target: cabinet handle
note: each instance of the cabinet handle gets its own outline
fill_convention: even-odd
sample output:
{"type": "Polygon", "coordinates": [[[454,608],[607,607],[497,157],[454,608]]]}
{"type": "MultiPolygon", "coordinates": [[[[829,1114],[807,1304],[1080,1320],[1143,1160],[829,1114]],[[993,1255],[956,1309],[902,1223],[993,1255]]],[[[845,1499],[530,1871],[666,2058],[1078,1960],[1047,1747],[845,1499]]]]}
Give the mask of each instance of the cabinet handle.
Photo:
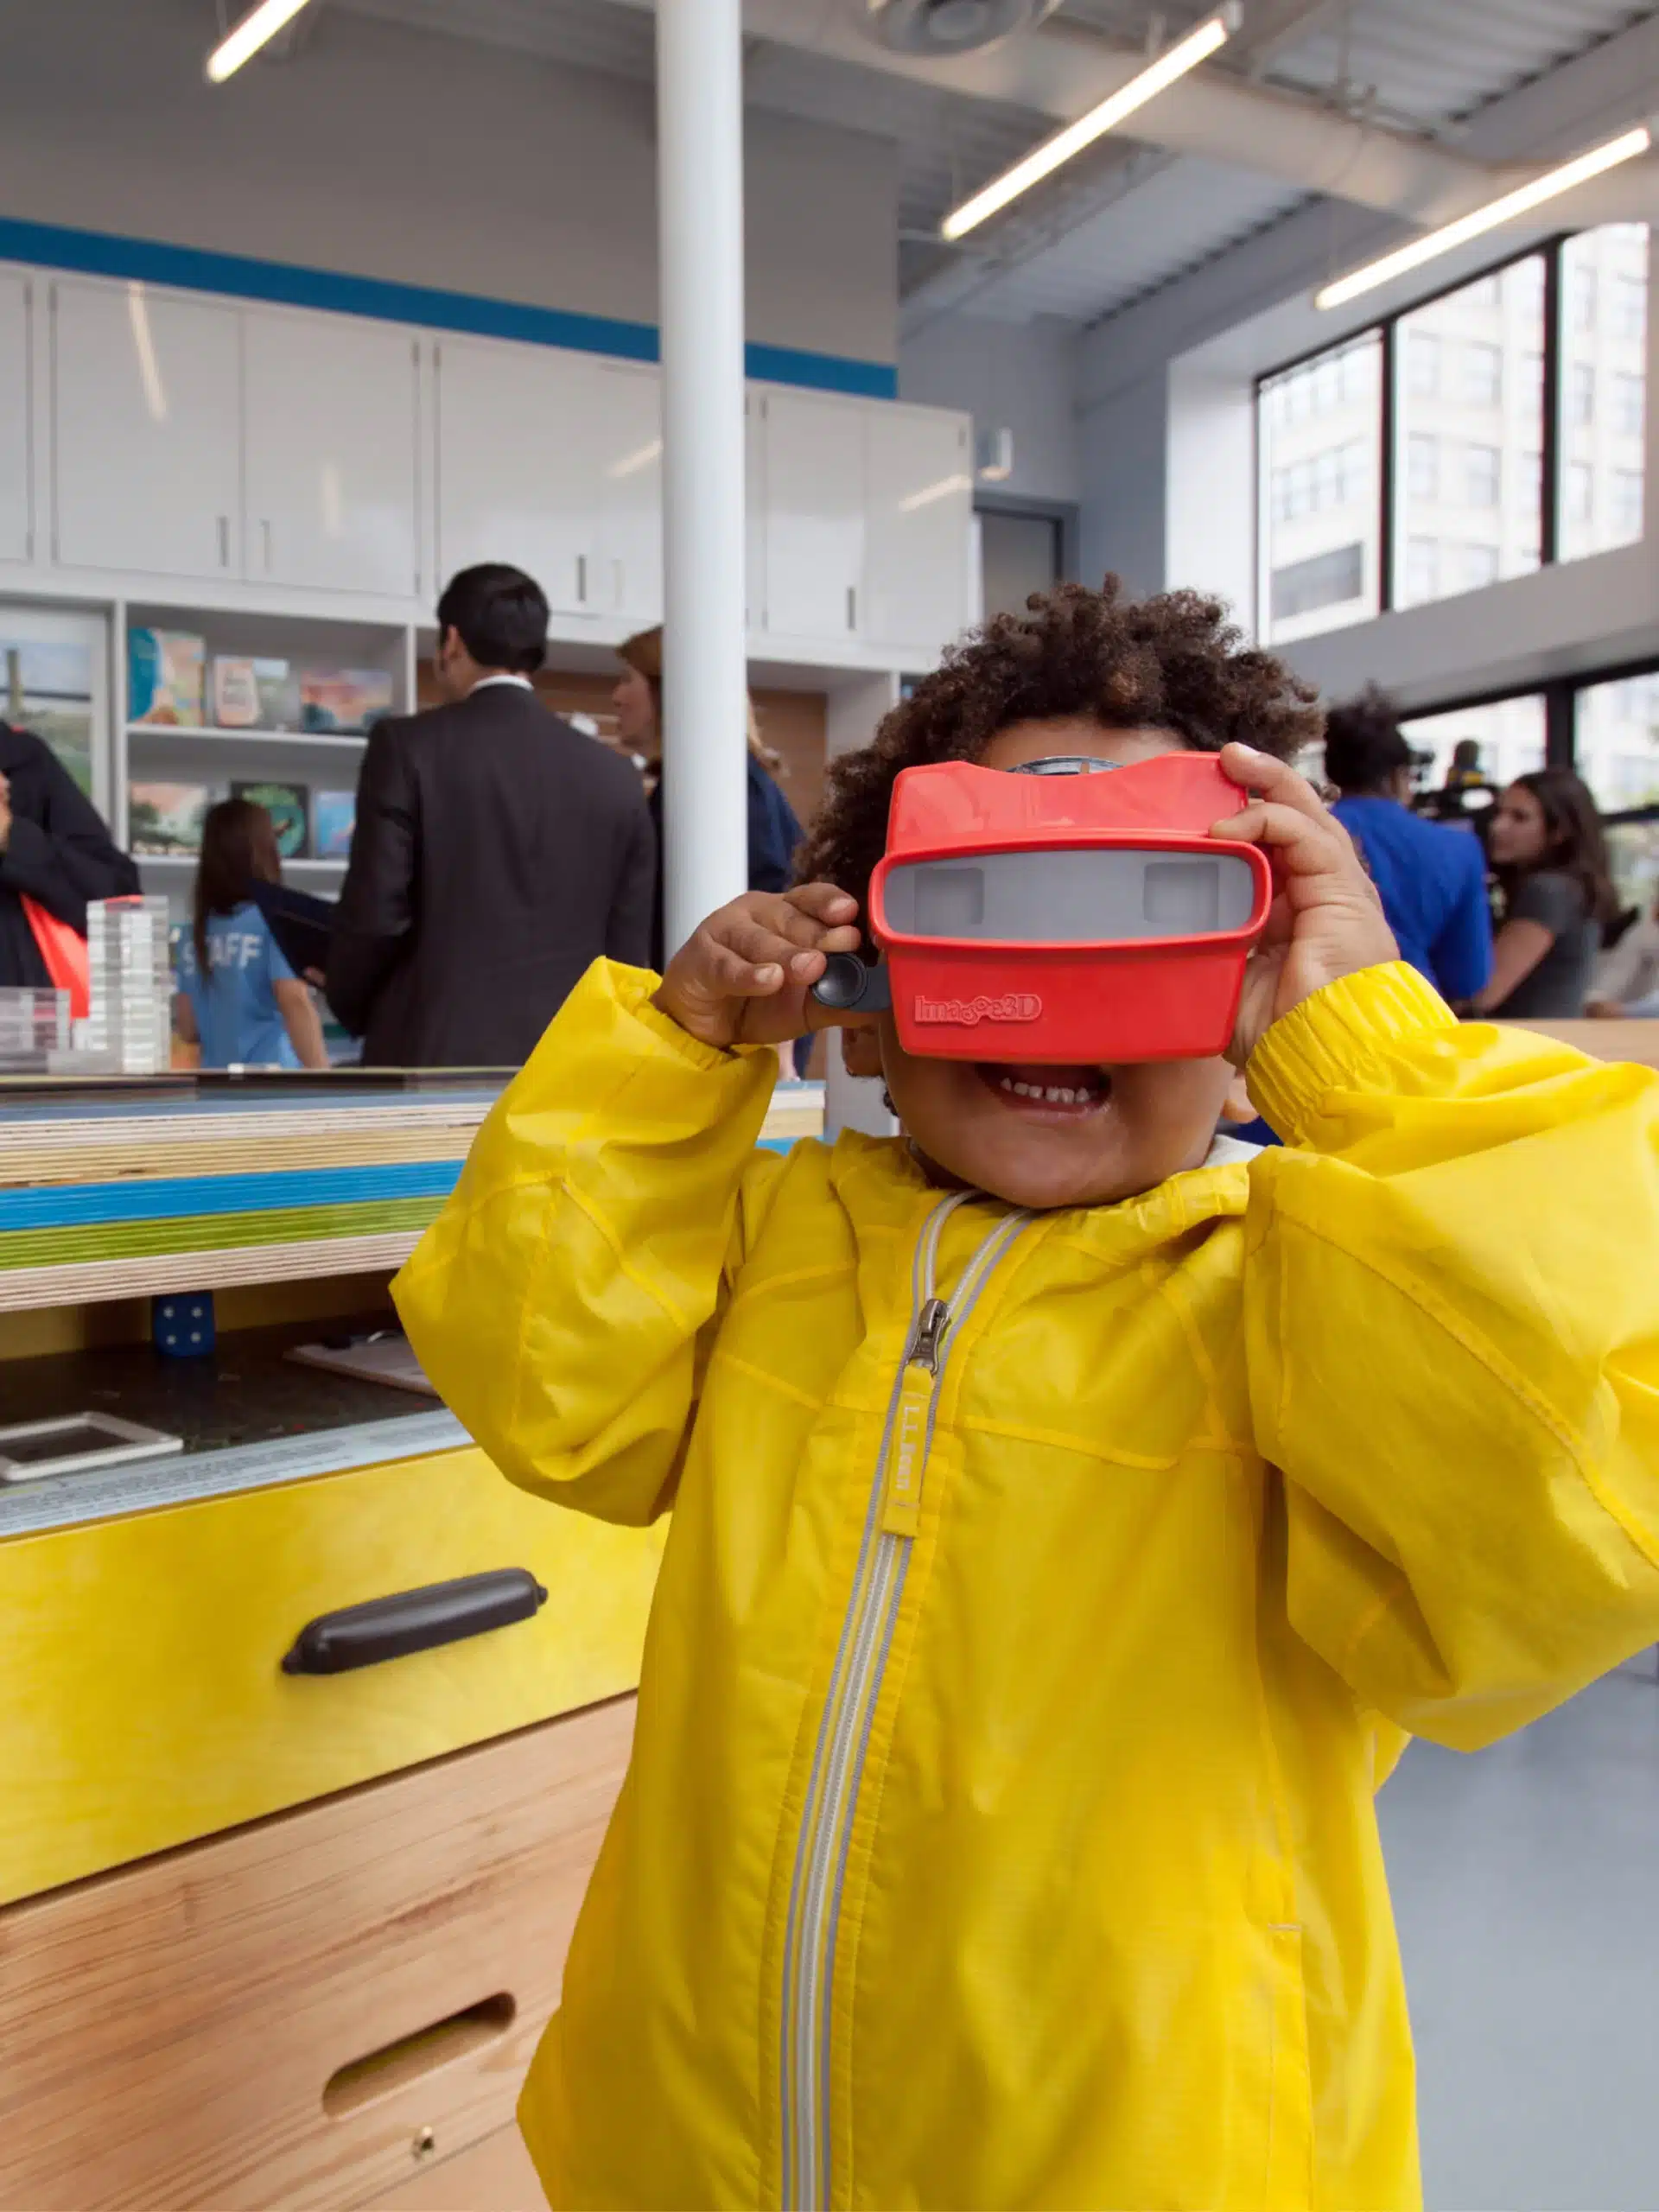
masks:
{"type": "Polygon", "coordinates": [[[302,1628],[280,1664],[289,1675],[327,1675],[353,1670],[453,1643],[535,1617],[549,1593],[526,1569],[507,1568],[447,1580],[350,1606],[314,1618],[302,1628]]]}
{"type": "Polygon", "coordinates": [[[219,548],[219,556],[221,568],[227,569],[230,564],[229,555],[229,518],[222,514],[217,518],[219,548]]]}
{"type": "Polygon", "coordinates": [[[857,587],[850,584],[847,588],[847,624],[849,631],[855,631],[857,626],[857,587]]]}
{"type": "Polygon", "coordinates": [[[269,518],[262,518],[263,550],[264,569],[267,575],[270,572],[272,563],[272,546],[271,524],[269,518]]]}
{"type": "Polygon", "coordinates": [[[580,604],[586,606],[588,600],[588,556],[584,554],[577,556],[577,575],[578,588],[577,594],[580,604]]]}

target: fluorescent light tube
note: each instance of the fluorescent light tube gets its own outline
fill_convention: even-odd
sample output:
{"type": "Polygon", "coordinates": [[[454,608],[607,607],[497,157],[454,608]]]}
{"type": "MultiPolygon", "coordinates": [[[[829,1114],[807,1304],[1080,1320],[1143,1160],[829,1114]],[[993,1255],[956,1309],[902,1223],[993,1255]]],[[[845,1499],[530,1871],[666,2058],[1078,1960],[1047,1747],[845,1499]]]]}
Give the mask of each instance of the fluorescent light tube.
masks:
{"type": "Polygon", "coordinates": [[[263,0],[238,22],[207,60],[206,74],[211,82],[223,83],[256,54],[308,4],[308,0],[263,0]]]}
{"type": "Polygon", "coordinates": [[[1227,0],[1227,3],[1169,48],[1120,89],[1050,138],[944,217],[940,235],[948,241],[956,241],[1069,161],[1217,51],[1236,30],[1241,11],[1236,0],[1227,0]]]}
{"type": "Polygon", "coordinates": [[[1338,307],[1454,248],[1525,213],[1606,170],[1647,151],[1652,140],[1647,126],[1637,126],[1437,229],[1321,288],[1314,296],[1314,306],[1321,310],[1338,307]]]}

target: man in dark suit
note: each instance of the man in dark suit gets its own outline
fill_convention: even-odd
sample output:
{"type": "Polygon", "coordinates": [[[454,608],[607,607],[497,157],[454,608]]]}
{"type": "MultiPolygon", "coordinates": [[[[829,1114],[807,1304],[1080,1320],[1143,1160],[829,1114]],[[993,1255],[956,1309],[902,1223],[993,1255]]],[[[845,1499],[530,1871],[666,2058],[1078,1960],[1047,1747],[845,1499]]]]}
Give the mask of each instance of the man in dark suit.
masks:
{"type": "Polygon", "coordinates": [[[346,1027],[363,1038],[365,1065],[515,1067],[525,1059],[580,976],[601,955],[641,965],[648,957],[655,868],[654,836],[632,766],[542,707],[529,681],[544,656],[549,608],[539,587],[516,568],[488,563],[458,573],[438,601],[435,671],[446,704],[375,727],[359,776],[354,838],[327,967],[327,997],[346,1027]]]}
{"type": "Polygon", "coordinates": [[[48,988],[50,977],[22,900],[28,898],[84,936],[88,901],[137,893],[141,885],[134,862],[114,846],[102,820],[48,747],[38,736],[0,721],[0,987],[48,988]]]}

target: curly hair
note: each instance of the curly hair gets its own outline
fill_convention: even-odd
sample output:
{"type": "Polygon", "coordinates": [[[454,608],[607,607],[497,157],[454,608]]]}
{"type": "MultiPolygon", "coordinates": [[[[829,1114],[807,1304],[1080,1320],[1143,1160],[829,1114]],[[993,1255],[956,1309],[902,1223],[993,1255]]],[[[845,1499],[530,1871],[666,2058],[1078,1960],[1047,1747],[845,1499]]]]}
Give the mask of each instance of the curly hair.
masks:
{"type": "Polygon", "coordinates": [[[1382,791],[1395,773],[1414,765],[1414,749],[1400,728],[1398,710],[1386,694],[1372,683],[1354,697],[1328,709],[1325,737],[1325,773],[1345,796],[1371,794],[1382,791]]]}
{"type": "Polygon", "coordinates": [[[830,763],[824,799],[797,858],[798,880],[831,880],[867,905],[870,876],[884,849],[892,787],[900,770],[924,764],[978,759],[999,731],[1025,721],[1080,717],[1109,728],[1166,729],[1188,749],[1212,752],[1236,740],[1285,760],[1319,741],[1323,726],[1315,692],[1270,653],[1247,645],[1220,601],[1186,589],[1127,601],[1117,576],[1109,575],[1098,592],[1069,582],[1028,599],[1026,614],[1001,613],[949,652],[942,664],[885,717],[871,745],[830,763]]]}

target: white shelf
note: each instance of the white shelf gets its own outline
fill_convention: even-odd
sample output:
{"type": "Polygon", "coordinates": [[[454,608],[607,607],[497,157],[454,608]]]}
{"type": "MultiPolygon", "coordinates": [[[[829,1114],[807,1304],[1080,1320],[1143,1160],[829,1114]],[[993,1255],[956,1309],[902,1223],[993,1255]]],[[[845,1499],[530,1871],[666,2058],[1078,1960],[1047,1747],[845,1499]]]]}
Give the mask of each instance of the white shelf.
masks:
{"type": "Polygon", "coordinates": [[[129,738],[135,736],[214,741],[259,743],[269,746],[299,746],[359,749],[367,745],[367,734],[331,733],[279,730],[259,728],[228,728],[137,722],[128,724],[129,738]]]}
{"type": "MultiPolygon", "coordinates": [[[[137,854],[130,855],[140,868],[195,868],[200,856],[196,853],[137,854]]],[[[283,857],[282,864],[284,874],[296,870],[343,870],[347,865],[346,858],[283,857]]]]}

